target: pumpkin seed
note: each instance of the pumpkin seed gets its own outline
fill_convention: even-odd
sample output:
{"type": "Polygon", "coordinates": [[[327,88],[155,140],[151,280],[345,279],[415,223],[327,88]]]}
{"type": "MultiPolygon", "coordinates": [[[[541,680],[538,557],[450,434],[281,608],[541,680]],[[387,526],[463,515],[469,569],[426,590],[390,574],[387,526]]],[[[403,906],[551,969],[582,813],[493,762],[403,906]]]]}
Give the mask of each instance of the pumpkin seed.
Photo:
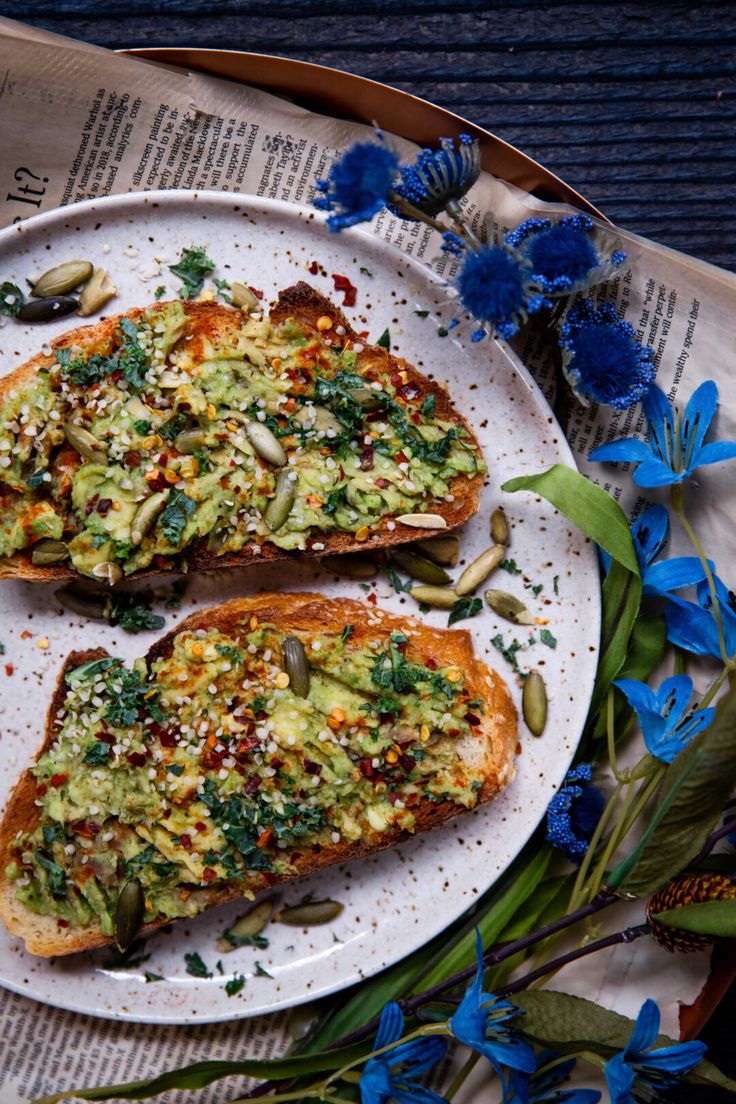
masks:
{"type": "Polygon", "coordinates": [[[430,513],[411,513],[397,516],[396,521],[413,528],[428,529],[443,529],[447,528],[447,522],[445,518],[438,514],[430,513]]]}
{"type": "Polygon", "coordinates": [[[452,534],[447,536],[440,536],[416,542],[412,546],[434,562],[444,566],[456,566],[459,556],[460,542],[456,535],[452,534]]]}
{"type": "Polygon", "coordinates": [[[303,428],[327,435],[331,433],[335,435],[341,434],[345,428],[341,422],[335,417],[329,409],[321,405],[309,403],[303,406],[294,414],[292,419],[295,423],[303,428]]]}
{"type": "Polygon", "coordinates": [[[264,513],[264,521],[270,531],[274,532],[281,528],[286,521],[294,504],[296,493],[295,481],[290,470],[285,468],[280,472],[276,482],[275,495],[270,501],[264,513]]]}
{"type": "Polygon", "coordinates": [[[46,271],[35,283],[32,290],[32,296],[39,298],[46,298],[61,295],[72,290],[90,279],[93,273],[93,266],[90,262],[81,260],[72,260],[56,266],[46,271]]]}
{"type": "Polygon", "coordinates": [[[523,602],[510,593],[496,589],[487,589],[484,594],[487,603],[497,614],[506,620],[519,625],[531,625],[536,622],[523,602]]]}
{"type": "Polygon", "coordinates": [[[60,295],[36,300],[28,300],[20,309],[16,317],[18,321],[31,323],[52,321],[61,318],[78,310],[79,300],[70,296],[60,295]]]}
{"type": "Polygon", "coordinates": [[[464,570],[455,588],[458,595],[463,596],[471,593],[486,580],[498,566],[505,555],[505,547],[500,544],[496,544],[482,553],[464,570]]]}
{"type": "Polygon", "coordinates": [[[130,539],[132,544],[137,546],[142,542],[143,538],[152,527],[156,519],[163,508],[169,496],[169,491],[165,490],[154,494],[145,499],[138,508],[132,520],[130,539]]]}
{"type": "Polygon", "coordinates": [[[189,455],[204,444],[204,434],[200,428],[192,428],[180,432],[177,436],[174,441],[175,448],[181,453],[189,455]]]}
{"type": "Polygon", "coordinates": [[[499,507],[493,511],[491,516],[490,531],[491,537],[495,544],[508,545],[510,533],[508,522],[503,508],[499,507]]]}
{"type": "Polygon", "coordinates": [[[333,920],[342,913],[344,907],[341,903],[328,899],[320,901],[311,901],[282,909],[274,918],[280,922],[294,926],[308,927],[327,923],[333,920]]]}
{"type": "Polygon", "coordinates": [[[118,897],[115,911],[114,928],[114,938],[119,951],[124,952],[131,946],[142,926],[144,914],[144,895],[140,881],[131,880],[124,885],[118,897]]]}
{"type": "Polygon", "coordinates": [[[377,564],[367,557],[356,554],[354,555],[331,556],[320,559],[321,565],[333,574],[356,580],[366,580],[374,577],[377,572],[377,564]]]}
{"type": "Polygon", "coordinates": [[[425,583],[433,585],[443,585],[451,583],[451,577],[441,566],[407,548],[403,548],[392,551],[390,558],[413,578],[425,583]]]}
{"type": "Polygon", "coordinates": [[[218,950],[222,952],[228,952],[236,949],[239,944],[245,943],[261,932],[266,926],[271,918],[273,907],[272,902],[267,900],[257,904],[233,923],[218,940],[217,945],[218,950]]]}
{"type": "Polygon", "coordinates": [[[34,544],[31,553],[31,563],[36,566],[49,566],[62,563],[69,558],[70,554],[67,545],[62,541],[51,539],[42,539],[34,544]]]}
{"type": "Polygon", "coordinates": [[[74,583],[56,590],[55,595],[62,605],[77,615],[96,620],[107,620],[109,612],[110,599],[103,591],[86,589],[74,583]]]}
{"type": "Polygon", "coordinates": [[[522,710],[525,722],[533,736],[541,736],[546,725],[547,713],[547,697],[545,683],[540,673],[535,669],[528,673],[524,683],[522,698],[522,710]]]}
{"type": "Polygon", "coordinates": [[[409,593],[417,602],[426,604],[437,608],[450,609],[454,606],[458,598],[456,591],[452,589],[428,585],[421,585],[411,588],[409,593]]]}
{"type": "Polygon", "coordinates": [[[103,465],[107,463],[107,453],[102,443],[87,430],[70,422],[62,422],[62,428],[66,439],[80,455],[91,462],[103,465]]]}
{"type": "Polygon", "coordinates": [[[123,574],[122,569],[118,564],[110,561],[106,561],[95,565],[92,569],[92,575],[96,578],[105,580],[111,587],[121,579],[123,574]]]}
{"type": "Polygon", "coordinates": [[[137,396],[132,396],[125,402],[125,409],[134,419],[141,420],[151,420],[152,416],[154,412],[137,396]]]}
{"type": "Polygon", "coordinates": [[[306,653],[301,641],[295,636],[287,636],[282,643],[282,647],[284,663],[284,668],[290,679],[289,685],[291,690],[299,697],[306,698],[309,690],[310,676],[306,653]]]}
{"type": "Polygon", "coordinates": [[[287,455],[283,447],[273,433],[265,424],[255,421],[246,421],[245,426],[245,432],[252,447],[259,456],[275,466],[281,467],[287,463],[287,455]]]}
{"type": "Polygon", "coordinates": [[[240,308],[244,308],[250,311],[260,309],[261,305],[259,300],[248,286],[239,281],[233,281],[230,286],[230,293],[233,305],[240,308]]]}
{"type": "Polygon", "coordinates": [[[85,317],[93,314],[100,310],[104,305],[117,295],[118,289],[109,278],[106,269],[101,267],[96,269],[81,293],[79,299],[80,304],[79,315],[85,317]]]}

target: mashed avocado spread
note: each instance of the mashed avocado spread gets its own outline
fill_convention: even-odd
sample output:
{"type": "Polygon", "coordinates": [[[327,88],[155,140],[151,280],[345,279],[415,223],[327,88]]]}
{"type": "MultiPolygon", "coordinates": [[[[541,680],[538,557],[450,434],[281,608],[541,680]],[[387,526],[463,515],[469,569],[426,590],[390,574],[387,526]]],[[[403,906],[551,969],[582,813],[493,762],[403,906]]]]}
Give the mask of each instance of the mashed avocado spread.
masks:
{"type": "Polygon", "coordinates": [[[482,703],[471,700],[462,672],[420,654],[406,634],[376,629],[376,637],[355,644],[350,624],[340,634],[293,632],[306,653],[309,675],[306,696],[296,694],[284,669],[283,632],[253,616],[233,637],[216,630],[181,631],[169,657],[127,668],[115,658],[96,659],[66,673],[66,701],[57,716],[54,743],[34,768],[40,821],[34,833],[17,836],[7,874],[16,883],[18,899],[30,910],[55,917],[62,928],[99,923],[104,934],[112,935],[116,901],[123,884],[136,879],[144,889],[146,922],[195,914],[207,904],[205,889],[233,882],[247,896],[254,877],[292,873],[297,853],[361,841],[371,844],[395,829],[414,830],[416,810],[446,800],[473,808],[482,780],[458,753],[456,744],[482,722],[482,703]]]}
{"type": "Polygon", "coordinates": [[[292,319],[274,328],[267,319],[246,317],[220,338],[192,330],[181,302],[151,306],[136,324],[124,317],[112,337],[95,348],[55,350],[55,364],[9,393],[0,407],[0,556],[10,556],[45,540],[45,564],[68,557],[79,573],[112,581],[155,563],[160,568],[201,537],[212,554],[222,555],[246,548],[257,552],[266,541],[284,549],[319,548],[320,535],[340,530],[367,539],[371,527],[387,516],[431,510],[432,504],[452,499],[451,480],[484,470],[481,454],[461,425],[435,418],[436,397],[409,380],[405,371],[391,374],[382,361],[335,330],[313,332],[292,319]]]}

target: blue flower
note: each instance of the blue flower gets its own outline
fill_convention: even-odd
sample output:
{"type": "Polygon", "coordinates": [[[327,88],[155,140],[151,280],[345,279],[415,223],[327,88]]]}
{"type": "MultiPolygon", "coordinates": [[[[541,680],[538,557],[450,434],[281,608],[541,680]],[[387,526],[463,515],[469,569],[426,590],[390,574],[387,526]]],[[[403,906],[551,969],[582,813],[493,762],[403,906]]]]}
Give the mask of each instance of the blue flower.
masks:
{"type": "MultiPolygon", "coordinates": [[[[396,194],[429,216],[435,216],[466,193],[478,179],[480,172],[480,157],[479,144],[468,135],[462,134],[457,144],[450,138],[440,138],[440,150],[422,149],[413,164],[401,167],[399,183],[393,188],[396,194]]],[[[402,218],[408,218],[400,207],[395,210],[402,218]]]]}
{"type": "Polygon", "coordinates": [[[576,1060],[572,1059],[558,1064],[547,1070],[541,1068],[559,1057],[554,1051],[544,1051],[538,1056],[537,1065],[541,1072],[535,1072],[530,1076],[514,1072],[511,1077],[511,1082],[516,1099],[522,1104],[598,1104],[602,1095],[598,1090],[584,1089],[558,1089],[560,1085],[569,1078],[575,1067],[576,1060]]]}
{"type": "Polygon", "coordinates": [[[571,862],[579,863],[585,854],[604,807],[604,797],[597,787],[590,785],[592,774],[592,765],[582,763],[568,773],[559,792],[552,799],[547,810],[547,824],[546,839],[555,847],[563,852],[571,862]]]}
{"type": "Polygon", "coordinates": [[[631,679],[618,679],[613,682],[622,692],[637,715],[646,747],[651,755],[663,762],[670,763],[687,745],[692,738],[710,724],[715,713],[715,708],[688,711],[688,704],[692,695],[693,685],[692,679],[682,674],[665,679],[657,691],[644,683],[631,679]]]}
{"type": "MultiPolygon", "coordinates": [[[[684,650],[699,655],[708,655],[721,659],[720,643],[717,624],[713,612],[713,599],[708,582],[700,582],[696,589],[696,603],[689,602],[676,596],[670,596],[670,603],[665,611],[668,640],[684,650]]],[[[736,597],[716,575],[714,580],[726,651],[729,658],[736,654],[736,597]]]]}
{"type": "Polygon", "coordinates": [[[698,1065],[707,1049],[700,1041],[685,1042],[661,1048],[651,1049],[658,1035],[660,1019],[659,1009],[653,1000],[647,998],[640,1010],[631,1037],[624,1050],[617,1054],[606,1063],[604,1070],[612,1104],[636,1104],[632,1092],[635,1080],[654,1090],[670,1088],[676,1084],[680,1077],[688,1073],[698,1065]]]}
{"type": "Polygon", "coordinates": [[[580,300],[573,304],[560,331],[560,346],[562,354],[562,369],[576,396],[584,406],[593,401],[609,405],[617,409],[624,409],[647,394],[655,378],[654,353],[640,344],[630,323],[620,320],[613,303],[605,303],[597,307],[589,300],[580,300]]]}
{"type": "Polygon", "coordinates": [[[390,191],[398,173],[399,165],[398,157],[387,145],[376,143],[354,143],[334,162],[326,179],[317,182],[317,189],[324,194],[314,200],[314,206],[332,213],[326,222],[331,230],[336,232],[353,225],[370,220],[387,204],[390,191]]]}
{"type": "Polygon", "coordinates": [[[659,387],[653,386],[644,399],[643,405],[651,439],[649,445],[637,438],[626,438],[603,446],[591,452],[590,459],[598,461],[631,462],[639,465],[633,475],[634,482],[643,487],[655,487],[679,483],[693,474],[698,467],[736,458],[736,442],[721,441],[703,444],[717,407],[718,391],[714,381],[706,381],[698,387],[689,400],[681,419],[659,387]]]}
{"type": "MultiPolygon", "coordinates": [[[[672,591],[700,582],[705,578],[704,569],[698,557],[676,557],[666,560],[656,560],[667,543],[669,529],[669,514],[663,505],[654,505],[647,508],[632,526],[631,532],[635,551],[639,565],[644,594],[668,598],[672,591]]],[[[601,549],[600,553],[605,572],[610,569],[611,556],[601,549]]]]}
{"type": "MultiPolygon", "coordinates": [[[[418,1076],[428,1071],[444,1057],[447,1049],[446,1041],[435,1036],[414,1039],[394,1047],[384,1053],[371,1058],[365,1064],[360,1079],[361,1104],[384,1104],[391,1099],[403,1104],[446,1104],[445,1099],[416,1081],[418,1076]]],[[[390,1002],[383,1009],[374,1045],[375,1051],[389,1047],[401,1037],[403,1030],[403,1015],[397,1003],[390,1002]]]]}
{"type": "Polygon", "coordinates": [[[484,967],[482,938],[476,928],[476,944],[478,965],[475,979],[467,990],[461,1003],[450,1021],[450,1027],[455,1038],[484,1056],[490,1061],[502,1081],[504,1102],[507,1098],[508,1087],[502,1071],[502,1067],[525,1073],[532,1073],[536,1066],[532,1048],[505,1022],[519,1014],[519,1009],[507,1001],[483,991],[484,967]]]}
{"type": "Polygon", "coordinates": [[[610,237],[604,234],[587,215],[577,214],[554,222],[548,218],[529,218],[505,237],[506,244],[517,251],[529,261],[534,279],[546,294],[559,295],[582,291],[614,276],[626,259],[626,254],[617,249],[618,242],[611,242],[610,237]]]}
{"type": "MultiPolygon", "coordinates": [[[[469,252],[466,256],[457,279],[457,286],[462,304],[475,319],[495,329],[502,338],[508,339],[518,332],[528,315],[550,305],[550,301],[538,294],[538,290],[531,280],[529,265],[513,255],[509,250],[498,246],[483,246],[480,250],[469,252]]],[[[486,334],[482,328],[474,332],[472,340],[479,340],[486,334]]]]}

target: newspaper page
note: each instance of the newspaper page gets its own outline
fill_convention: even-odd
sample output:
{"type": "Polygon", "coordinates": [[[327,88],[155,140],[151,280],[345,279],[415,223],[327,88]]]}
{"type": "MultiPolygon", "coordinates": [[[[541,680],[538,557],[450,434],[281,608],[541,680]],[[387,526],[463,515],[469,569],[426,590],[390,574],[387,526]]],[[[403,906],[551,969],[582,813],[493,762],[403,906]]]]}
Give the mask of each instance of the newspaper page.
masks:
{"type": "MultiPolygon", "coordinates": [[[[129,191],[165,189],[218,189],[309,204],[316,185],[344,145],[373,133],[367,126],[313,114],[300,106],[248,86],[119,55],[0,18],[0,127],[5,147],[0,182],[0,226],[79,200],[129,191]]],[[[266,1057],[285,1051],[290,1038],[285,1015],[224,1025],[165,1027],[104,1021],[39,1005],[0,989],[0,1104],[13,1104],[65,1088],[141,1078],[202,1058],[266,1057]]],[[[730,309],[736,287],[735,276],[621,230],[630,265],[611,286],[622,314],[632,322],[641,340],[655,350],[660,386],[684,401],[704,378],[715,378],[721,392],[718,435],[736,439],[732,378],[736,378],[736,318],[730,309]]],[[[637,984],[622,988],[626,976],[647,978],[648,992],[656,992],[664,1011],[663,1029],[677,1035],[677,999],[693,999],[703,979],[708,960],[697,954],[679,971],[663,969],[662,956],[642,942],[568,971],[555,983],[633,1016],[644,995],[637,984]]],[[[604,485],[633,517],[643,506],[621,469],[588,464],[587,456],[596,444],[643,429],[639,407],[622,413],[573,406],[564,427],[581,469],[604,485]]],[[[484,173],[464,201],[465,215],[477,227],[493,211],[496,234],[511,228],[531,214],[565,212],[566,207],[546,204],[484,173]]],[[[437,235],[418,224],[405,224],[384,211],[373,221],[373,232],[451,279],[455,260],[440,252],[437,235]]],[[[728,471],[711,470],[707,497],[699,495],[695,515],[724,564],[736,552],[736,537],[726,513],[728,471]]],[[[550,399],[554,398],[554,379],[543,333],[532,325],[514,344],[519,357],[532,369],[550,399]]],[[[242,1081],[205,1089],[196,1099],[215,1104],[234,1098],[242,1081]]],[[[458,1096],[459,1104],[490,1100],[487,1086],[473,1079],[458,1096]]],[[[412,143],[396,137],[397,149],[408,158],[417,149],[412,143]]],[[[192,1099],[188,1094],[167,1094],[166,1100],[192,1099]]]]}

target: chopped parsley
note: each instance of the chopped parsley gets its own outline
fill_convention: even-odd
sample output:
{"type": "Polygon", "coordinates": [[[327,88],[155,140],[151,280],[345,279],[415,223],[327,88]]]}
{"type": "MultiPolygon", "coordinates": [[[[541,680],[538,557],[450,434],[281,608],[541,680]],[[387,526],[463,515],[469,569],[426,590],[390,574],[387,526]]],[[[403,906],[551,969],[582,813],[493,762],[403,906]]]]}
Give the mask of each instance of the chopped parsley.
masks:
{"type": "Polygon", "coordinates": [[[22,308],[24,301],[24,293],[18,286],[9,281],[5,281],[0,284],[0,312],[10,317],[16,317],[22,308]]]}
{"type": "Polygon", "coordinates": [[[421,409],[422,416],[431,419],[435,417],[436,405],[436,397],[433,393],[425,397],[421,409]]]}
{"type": "Polygon", "coordinates": [[[154,297],[157,301],[161,299],[166,293],[166,289],[165,285],[160,285],[155,289],[154,297]]]}
{"type": "Polygon", "coordinates": [[[235,664],[242,664],[244,660],[243,653],[236,647],[232,645],[224,645],[217,643],[215,646],[218,653],[222,656],[231,660],[235,664]]]}
{"type": "Polygon", "coordinates": [[[193,977],[204,978],[210,978],[213,976],[197,951],[190,953],[186,953],[184,957],[186,964],[186,973],[193,977]]]}
{"type": "Polygon", "coordinates": [[[164,859],[162,855],[153,844],[149,844],[143,851],[126,860],[125,864],[127,876],[134,876],[149,867],[158,877],[165,878],[175,874],[177,869],[175,864],[164,859]]]}
{"type": "Polygon", "coordinates": [[[152,421],[145,419],[141,419],[136,421],[133,423],[135,431],[142,436],[146,436],[150,434],[152,427],[152,421]]]}
{"type": "Polygon", "coordinates": [[[354,633],[355,629],[354,625],[350,624],[346,624],[341,635],[341,642],[346,643],[354,633]]]}
{"type": "Polygon", "coordinates": [[[417,316],[421,318],[427,318],[429,315],[429,310],[415,310],[414,313],[417,316]]]}
{"type": "Polygon", "coordinates": [[[413,585],[411,580],[403,581],[399,575],[390,566],[386,566],[384,569],[396,593],[409,592],[413,585]]]}
{"type": "Polygon", "coordinates": [[[387,350],[390,350],[391,344],[390,332],[387,327],[376,342],[376,345],[381,347],[387,350]]]}
{"type": "Polygon", "coordinates": [[[45,469],[39,468],[34,471],[26,481],[28,487],[32,490],[38,489],[44,481],[45,469]]]}
{"type": "Polygon", "coordinates": [[[179,777],[184,773],[184,765],[180,763],[169,763],[167,766],[167,771],[174,776],[179,777]]]}
{"type": "Polygon", "coordinates": [[[41,849],[36,849],[34,856],[37,863],[46,873],[47,877],[46,882],[46,887],[52,896],[61,897],[67,897],[67,881],[66,874],[63,868],[54,861],[46,856],[41,849]]]}
{"type": "Polygon", "coordinates": [[[361,274],[362,274],[372,278],[373,274],[367,267],[361,266],[359,270],[361,274]]]}
{"type": "Polygon", "coordinates": [[[550,648],[554,650],[557,644],[557,638],[546,628],[542,628],[539,634],[540,641],[550,648]]]}
{"type": "Polygon", "coordinates": [[[158,702],[159,692],[154,690],[142,678],[138,670],[127,670],[119,661],[115,661],[116,669],[108,675],[107,688],[111,699],[104,717],[114,727],[129,727],[137,722],[140,710],[158,722],[163,721],[164,715],[158,702]]]}
{"type": "Polygon", "coordinates": [[[449,335],[449,330],[445,327],[442,326],[437,329],[437,335],[440,337],[445,337],[449,335]]]}
{"type": "Polygon", "coordinates": [[[517,654],[519,650],[523,648],[523,644],[516,639],[507,647],[505,644],[502,634],[499,633],[491,639],[490,643],[495,647],[512,667],[515,672],[520,673],[520,670],[517,659],[517,654]]]}
{"type": "Polygon", "coordinates": [[[238,936],[234,934],[228,929],[222,933],[222,938],[233,947],[242,946],[253,946],[259,949],[268,949],[270,942],[268,938],[260,934],[244,936],[238,936]]]}
{"type": "Polygon", "coordinates": [[[213,466],[209,454],[206,449],[201,447],[194,450],[191,455],[197,464],[197,474],[205,474],[211,470],[213,466]]]}
{"type": "Polygon", "coordinates": [[[461,620],[475,616],[482,609],[482,601],[477,598],[460,598],[451,608],[448,620],[448,627],[461,620]]]}
{"type": "Polygon", "coordinates": [[[201,292],[204,284],[204,277],[215,269],[215,264],[207,255],[203,247],[192,246],[184,250],[180,259],[177,264],[168,266],[173,275],[182,281],[183,286],[180,290],[180,296],[184,299],[192,299],[201,292]]]}
{"type": "Polygon", "coordinates": [[[256,960],[255,965],[255,976],[271,978],[274,977],[261,965],[260,961],[256,960]]]}
{"type": "Polygon", "coordinates": [[[394,694],[403,694],[414,690],[419,683],[428,683],[434,692],[444,693],[448,700],[452,702],[455,692],[453,685],[439,672],[433,672],[426,668],[408,663],[401,649],[408,642],[403,633],[392,632],[388,652],[381,652],[376,656],[371,673],[371,681],[383,691],[376,703],[376,708],[379,713],[397,713],[400,709],[400,703],[394,694]]]}
{"type": "Polygon", "coordinates": [[[109,745],[102,741],[96,740],[86,751],[84,757],[84,762],[91,766],[101,766],[108,763],[111,749],[109,745]]]}
{"type": "Polygon", "coordinates": [[[220,297],[227,303],[232,304],[232,297],[226,293],[228,289],[230,289],[230,284],[226,279],[213,278],[213,282],[216,288],[220,297]]]}
{"type": "Polygon", "coordinates": [[[186,428],[189,420],[186,414],[178,412],[170,418],[159,428],[158,433],[163,439],[173,442],[180,432],[186,428]]]}
{"type": "Polygon", "coordinates": [[[144,973],[146,983],[153,983],[165,980],[163,976],[153,972],[147,970],[144,973]]]}
{"type": "Polygon", "coordinates": [[[182,539],[182,535],[188,520],[195,511],[195,501],[180,491],[173,491],[169,498],[160,520],[164,537],[171,544],[178,547],[182,539]]]}
{"type": "Polygon", "coordinates": [[[110,596],[109,603],[108,622],[113,626],[119,625],[124,631],[134,634],[143,631],[148,631],[162,628],[165,623],[165,617],[152,612],[150,598],[143,594],[135,594],[122,592],[118,593],[113,592],[110,596]]]}
{"type": "Polygon", "coordinates": [[[326,501],[322,507],[323,512],[329,515],[333,515],[341,504],[342,506],[347,494],[347,485],[342,485],[329,493],[326,501]]]}
{"type": "Polygon", "coordinates": [[[228,997],[232,997],[238,993],[244,988],[246,979],[245,979],[244,975],[237,975],[227,981],[224,988],[228,997]]]}
{"type": "Polygon", "coordinates": [[[123,317],[120,322],[119,329],[120,346],[110,357],[97,353],[86,359],[82,356],[74,358],[69,348],[55,349],[55,357],[61,368],[62,375],[77,385],[85,387],[94,385],[116,372],[120,372],[125,380],[134,390],[138,390],[144,386],[148,363],[146,354],[138,342],[138,329],[130,319],[123,317]]]}
{"type": "Polygon", "coordinates": [[[559,591],[558,587],[559,581],[559,576],[555,575],[553,578],[553,591],[555,595],[559,595],[559,591]]]}
{"type": "Polygon", "coordinates": [[[516,575],[521,574],[521,570],[517,565],[516,560],[512,558],[510,559],[504,559],[500,562],[499,566],[504,570],[511,574],[516,575]]]}

